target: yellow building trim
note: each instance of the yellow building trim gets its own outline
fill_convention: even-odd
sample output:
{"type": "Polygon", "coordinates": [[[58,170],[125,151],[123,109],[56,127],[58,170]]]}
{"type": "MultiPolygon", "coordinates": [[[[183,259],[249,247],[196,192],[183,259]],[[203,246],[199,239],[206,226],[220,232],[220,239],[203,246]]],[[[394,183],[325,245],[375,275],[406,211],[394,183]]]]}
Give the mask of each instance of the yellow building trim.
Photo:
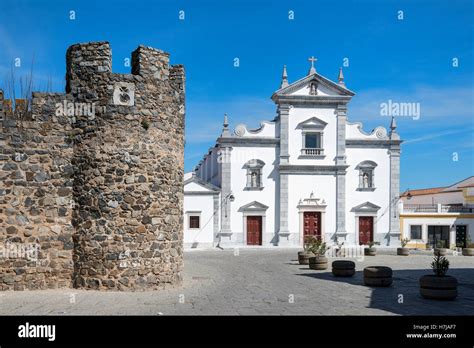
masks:
{"type": "Polygon", "coordinates": [[[463,214],[455,215],[435,214],[419,215],[403,214],[405,215],[400,215],[400,219],[407,218],[458,218],[456,219],[463,218],[474,218],[474,214],[463,214]]]}

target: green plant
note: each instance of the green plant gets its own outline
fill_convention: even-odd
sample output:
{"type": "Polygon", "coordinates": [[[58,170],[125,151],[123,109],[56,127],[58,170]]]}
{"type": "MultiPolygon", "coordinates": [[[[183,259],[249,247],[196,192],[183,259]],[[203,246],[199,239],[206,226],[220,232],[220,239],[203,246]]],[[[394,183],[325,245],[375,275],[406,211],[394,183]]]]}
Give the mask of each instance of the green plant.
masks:
{"type": "Polygon", "coordinates": [[[444,240],[440,240],[436,242],[436,247],[439,248],[445,248],[445,244],[446,244],[444,240]]]}
{"type": "Polygon", "coordinates": [[[375,244],[376,245],[380,245],[380,242],[373,241],[369,241],[368,244],[369,248],[373,248],[375,244]]]}
{"type": "Polygon", "coordinates": [[[148,130],[150,126],[148,121],[145,119],[144,118],[141,122],[142,127],[146,130],[148,130]]]}
{"type": "Polygon", "coordinates": [[[409,240],[408,238],[405,238],[401,240],[401,245],[403,249],[407,244],[408,244],[409,240]]]}
{"type": "Polygon", "coordinates": [[[303,248],[304,252],[310,252],[311,243],[313,238],[315,237],[308,235],[304,237],[304,241],[303,248]]]}
{"type": "Polygon", "coordinates": [[[431,264],[432,269],[436,276],[444,276],[447,272],[449,268],[449,261],[446,257],[438,255],[434,257],[434,259],[431,264]]]}
{"type": "Polygon", "coordinates": [[[466,241],[466,248],[474,248],[474,242],[473,244],[469,234],[467,234],[466,241]]]}
{"type": "Polygon", "coordinates": [[[322,242],[321,238],[318,238],[314,236],[310,236],[313,237],[309,240],[309,244],[308,251],[311,252],[317,256],[323,256],[329,248],[327,246],[325,242],[322,242]]]}

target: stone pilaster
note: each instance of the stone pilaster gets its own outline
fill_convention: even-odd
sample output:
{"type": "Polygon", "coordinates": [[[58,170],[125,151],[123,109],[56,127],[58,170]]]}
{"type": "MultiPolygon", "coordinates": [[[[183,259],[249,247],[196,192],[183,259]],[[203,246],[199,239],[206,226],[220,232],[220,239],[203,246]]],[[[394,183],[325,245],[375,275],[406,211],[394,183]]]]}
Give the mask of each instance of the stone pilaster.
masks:
{"type": "MultiPolygon", "coordinates": [[[[279,219],[278,244],[282,246],[290,244],[290,232],[288,226],[288,174],[284,174],[280,173],[279,182],[279,191],[280,195],[279,204],[279,219]]],[[[279,164],[289,164],[289,115],[290,105],[279,105],[278,109],[280,124],[280,153],[279,164]]]]}
{"type": "Polygon", "coordinates": [[[400,222],[398,204],[400,193],[400,146],[398,142],[396,144],[392,144],[389,151],[390,157],[390,219],[389,242],[389,246],[396,247],[400,246],[400,222]]]}
{"type": "MultiPolygon", "coordinates": [[[[347,233],[345,223],[346,213],[345,194],[346,174],[345,170],[338,170],[336,176],[336,241],[341,242],[345,241],[347,233]]],[[[346,129],[347,107],[346,105],[339,105],[336,109],[337,121],[337,133],[336,156],[335,161],[337,165],[346,165],[346,129]]]]}
{"type": "Polygon", "coordinates": [[[221,226],[219,246],[223,246],[227,245],[231,243],[231,238],[232,234],[231,227],[231,204],[230,200],[231,192],[231,155],[232,147],[222,147],[221,150],[221,226]]]}
{"type": "Polygon", "coordinates": [[[213,209],[214,213],[213,220],[213,232],[214,236],[213,241],[213,246],[217,245],[219,241],[219,215],[220,195],[217,194],[213,196],[213,209]]]}

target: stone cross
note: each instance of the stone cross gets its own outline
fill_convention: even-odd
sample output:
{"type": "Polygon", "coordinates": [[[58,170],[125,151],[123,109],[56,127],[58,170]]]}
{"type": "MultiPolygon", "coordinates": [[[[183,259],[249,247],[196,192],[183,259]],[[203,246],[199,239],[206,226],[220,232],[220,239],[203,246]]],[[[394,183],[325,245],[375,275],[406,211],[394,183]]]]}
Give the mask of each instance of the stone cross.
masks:
{"type": "Polygon", "coordinates": [[[318,59],[313,56],[312,56],[307,60],[311,62],[311,67],[308,74],[311,74],[316,73],[316,68],[315,70],[314,64],[317,60],[318,59]]]}

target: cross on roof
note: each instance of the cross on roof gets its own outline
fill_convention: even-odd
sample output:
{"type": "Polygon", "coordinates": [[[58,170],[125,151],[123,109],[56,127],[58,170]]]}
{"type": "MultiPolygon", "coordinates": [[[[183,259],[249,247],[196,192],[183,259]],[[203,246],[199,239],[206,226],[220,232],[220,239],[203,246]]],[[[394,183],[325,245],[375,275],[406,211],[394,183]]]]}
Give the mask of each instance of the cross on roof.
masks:
{"type": "Polygon", "coordinates": [[[311,74],[316,73],[316,68],[315,70],[314,64],[317,60],[318,59],[313,56],[312,56],[307,60],[311,62],[311,67],[308,74],[310,75],[311,74]]]}

